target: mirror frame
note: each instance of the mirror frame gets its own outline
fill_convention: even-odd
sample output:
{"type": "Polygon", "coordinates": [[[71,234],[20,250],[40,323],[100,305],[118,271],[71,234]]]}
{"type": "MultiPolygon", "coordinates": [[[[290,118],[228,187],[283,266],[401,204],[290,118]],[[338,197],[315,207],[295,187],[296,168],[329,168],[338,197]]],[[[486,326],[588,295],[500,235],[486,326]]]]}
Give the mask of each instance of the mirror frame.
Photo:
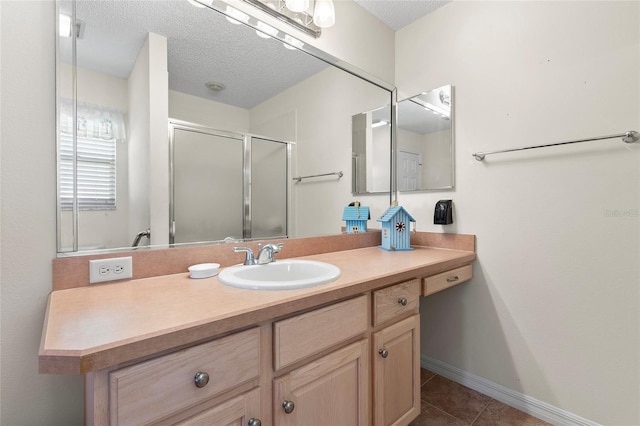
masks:
{"type": "MultiPolygon", "coordinates": [[[[394,85],[383,80],[310,44],[306,43],[301,47],[290,45],[298,50],[389,92],[390,100],[392,107],[390,147],[391,151],[389,204],[397,199],[395,168],[394,162],[397,154],[395,147],[395,129],[396,121],[394,114],[397,93],[394,85]]],[[[60,198],[57,194],[56,199],[57,217],[56,230],[57,240],[56,245],[57,257],[67,257],[91,254],[113,253],[147,249],[163,249],[180,246],[215,244],[220,244],[220,241],[212,241],[193,243],[133,247],[123,247],[94,250],[78,250],[78,228],[79,210],[76,202],[72,210],[72,226],[73,242],[71,251],[61,251],[62,242],[60,198]]],[[[56,32],[55,54],[56,60],[56,131],[56,163],[60,150],[59,142],[60,126],[59,116],[60,112],[59,101],[61,95],[59,77],[60,45],[59,24],[60,4],[62,0],[56,0],[55,28],[56,32]]],[[[77,28],[73,25],[71,38],[72,46],[72,73],[71,82],[73,89],[73,103],[74,115],[77,108],[77,85],[76,70],[77,66],[76,47],[76,40],[77,28]]],[[[212,2],[207,7],[225,16],[229,16],[226,12],[226,2],[212,2]]],[[[250,20],[241,24],[255,30],[259,21],[254,14],[250,14],[250,20]]],[[[286,44],[290,44],[280,33],[290,34],[288,30],[281,30],[274,38],[286,44]]],[[[76,21],[76,0],[64,0],[72,3],[72,22],[76,21]]],[[[75,143],[78,134],[74,124],[73,138],[75,143]]],[[[59,182],[59,170],[56,177],[56,182],[59,182]]]]}

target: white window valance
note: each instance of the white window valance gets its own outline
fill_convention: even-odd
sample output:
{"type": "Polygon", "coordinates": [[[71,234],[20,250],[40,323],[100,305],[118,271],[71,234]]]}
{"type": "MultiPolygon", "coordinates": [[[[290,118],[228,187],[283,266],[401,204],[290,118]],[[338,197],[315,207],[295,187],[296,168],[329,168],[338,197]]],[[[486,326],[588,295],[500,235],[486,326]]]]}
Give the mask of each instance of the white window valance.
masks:
{"type": "MultiPolygon", "coordinates": [[[[77,123],[78,137],[100,138],[101,139],[122,141],[126,141],[125,112],[102,106],[87,103],[77,102],[77,123]]],[[[73,134],[73,104],[71,99],[62,99],[60,103],[60,133],[73,134]]]]}

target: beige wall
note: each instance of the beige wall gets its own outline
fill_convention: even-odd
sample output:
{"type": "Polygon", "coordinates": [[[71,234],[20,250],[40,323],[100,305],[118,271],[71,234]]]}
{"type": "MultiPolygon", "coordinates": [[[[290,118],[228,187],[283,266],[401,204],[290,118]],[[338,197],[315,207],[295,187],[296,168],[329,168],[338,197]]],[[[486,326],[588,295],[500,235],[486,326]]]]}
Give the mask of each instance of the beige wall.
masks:
{"type": "Polygon", "coordinates": [[[73,425],[82,423],[82,381],[80,377],[39,375],[37,355],[47,296],[51,289],[51,260],[56,254],[55,171],[55,106],[54,2],[28,2],[1,2],[0,43],[2,92],[0,97],[2,130],[0,137],[1,161],[0,198],[1,299],[1,324],[0,349],[2,369],[0,379],[2,408],[0,423],[4,425],[73,425]]]}
{"type": "Polygon", "coordinates": [[[231,106],[217,102],[170,90],[169,93],[169,118],[186,121],[220,130],[226,130],[236,132],[247,132],[249,128],[249,111],[245,109],[231,106]]]}
{"type": "Polygon", "coordinates": [[[418,230],[477,234],[478,257],[472,282],[422,300],[422,350],[423,354],[590,420],[609,425],[640,425],[640,268],[640,218],[640,144],[627,145],[616,140],[490,156],[482,164],[471,157],[472,152],[539,144],[640,130],[640,2],[453,2],[396,33],[396,83],[401,93],[411,94],[450,83],[456,87],[456,191],[400,196],[400,202],[416,217],[418,230]],[[433,207],[437,199],[453,198],[456,224],[445,227],[432,225],[433,207]]]}

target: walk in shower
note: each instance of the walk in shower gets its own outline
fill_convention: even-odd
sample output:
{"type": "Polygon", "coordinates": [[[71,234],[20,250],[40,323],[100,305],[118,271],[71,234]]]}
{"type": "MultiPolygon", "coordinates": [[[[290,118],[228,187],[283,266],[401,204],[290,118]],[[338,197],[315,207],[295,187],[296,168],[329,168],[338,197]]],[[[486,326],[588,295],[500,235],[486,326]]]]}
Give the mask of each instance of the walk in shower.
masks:
{"type": "Polygon", "coordinates": [[[272,238],[288,236],[288,189],[291,149],[291,143],[248,134],[228,132],[181,121],[170,120],[169,125],[170,147],[170,243],[189,243],[233,239],[272,238]]]}

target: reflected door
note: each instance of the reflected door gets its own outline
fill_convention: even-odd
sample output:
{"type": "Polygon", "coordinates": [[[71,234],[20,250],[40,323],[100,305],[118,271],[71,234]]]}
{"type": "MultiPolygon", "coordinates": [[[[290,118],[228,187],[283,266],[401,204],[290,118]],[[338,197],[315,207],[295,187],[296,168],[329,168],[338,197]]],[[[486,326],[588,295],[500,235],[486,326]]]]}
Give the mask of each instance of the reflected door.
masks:
{"type": "Polygon", "coordinates": [[[180,243],[222,240],[228,237],[239,239],[243,237],[243,138],[188,129],[173,128],[173,206],[172,243],[180,243]]]}
{"type": "Polygon", "coordinates": [[[398,191],[406,191],[417,190],[420,176],[420,158],[419,154],[405,151],[398,151],[398,191]]]}

